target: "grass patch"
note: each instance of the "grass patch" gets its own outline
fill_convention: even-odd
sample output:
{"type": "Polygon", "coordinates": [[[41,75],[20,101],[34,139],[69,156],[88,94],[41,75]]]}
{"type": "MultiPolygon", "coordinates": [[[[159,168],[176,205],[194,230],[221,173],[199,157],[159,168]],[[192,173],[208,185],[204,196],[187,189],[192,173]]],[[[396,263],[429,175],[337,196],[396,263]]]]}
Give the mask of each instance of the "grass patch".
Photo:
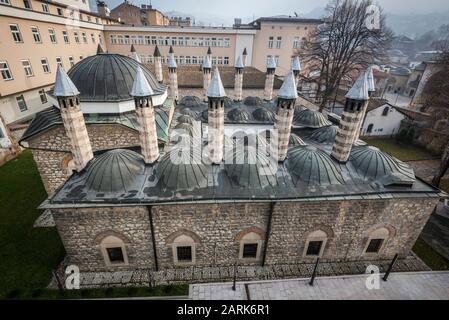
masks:
{"type": "Polygon", "coordinates": [[[439,254],[422,239],[419,237],[413,248],[413,252],[420,258],[433,270],[449,270],[449,261],[447,260],[439,254]]]}
{"type": "Polygon", "coordinates": [[[449,179],[443,179],[440,181],[440,185],[439,188],[444,191],[449,193],[449,179]]]}
{"type": "Polygon", "coordinates": [[[364,138],[363,140],[367,142],[368,144],[376,147],[403,161],[420,160],[424,160],[435,159],[438,158],[434,156],[426,150],[422,148],[413,145],[409,145],[399,142],[395,139],[379,138],[364,138]]]}

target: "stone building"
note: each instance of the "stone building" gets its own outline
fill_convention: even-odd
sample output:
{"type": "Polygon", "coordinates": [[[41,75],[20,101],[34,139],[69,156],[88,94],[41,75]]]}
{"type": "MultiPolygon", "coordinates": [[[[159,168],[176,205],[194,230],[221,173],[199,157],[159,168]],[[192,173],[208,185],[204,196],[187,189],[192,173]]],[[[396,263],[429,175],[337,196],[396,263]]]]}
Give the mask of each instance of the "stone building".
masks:
{"type": "MultiPolygon", "coordinates": [[[[263,89],[260,97],[245,97],[241,102],[228,98],[217,68],[213,72],[207,92],[208,102],[203,102],[202,96],[183,96],[175,106],[166,96],[166,87],[158,83],[149,70],[132,58],[116,55],[100,54],[82,61],[71,70],[64,81],[78,87],[79,97],[73,89],[73,100],[79,99],[94,156],[83,169],[69,174],[69,164],[63,173],[62,163],[70,162],[71,150],[60,119],[59,106],[37,115],[23,139],[28,141],[50,196],[40,207],[51,211],[67,253],[67,262],[78,266],[82,272],[149,271],[235,265],[259,267],[282,264],[295,264],[315,261],[318,256],[324,261],[340,263],[391,259],[396,253],[402,258],[407,256],[441,195],[439,191],[416,177],[410,166],[351,136],[345,140],[354,142],[343,146],[347,158],[331,155],[334,144],[340,143],[342,134],[349,134],[345,124],[333,125],[324,114],[295,104],[297,93],[293,72],[289,74],[273,100],[263,100],[263,89]],[[131,100],[139,108],[147,106],[147,112],[154,112],[160,158],[147,164],[140,152],[152,141],[137,134],[139,130],[152,134],[141,120],[136,122],[131,100]],[[124,81],[110,82],[111,76],[124,81]],[[110,63],[109,73],[102,73],[110,63]]],[[[357,88],[351,91],[345,109],[345,122],[360,118],[358,113],[369,98],[367,79],[361,75],[357,88]]]]}

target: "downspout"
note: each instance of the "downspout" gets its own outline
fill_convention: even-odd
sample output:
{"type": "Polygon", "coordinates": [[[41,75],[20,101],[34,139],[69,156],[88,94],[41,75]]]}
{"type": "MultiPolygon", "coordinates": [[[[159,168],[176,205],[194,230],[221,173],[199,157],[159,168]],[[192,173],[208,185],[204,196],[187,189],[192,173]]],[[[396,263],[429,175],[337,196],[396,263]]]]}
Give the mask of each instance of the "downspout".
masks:
{"type": "Polygon", "coordinates": [[[262,260],[262,266],[265,266],[265,262],[267,253],[268,245],[269,238],[271,231],[272,218],[275,205],[275,202],[271,202],[270,205],[270,209],[267,224],[266,230],[266,234],[265,239],[266,237],[265,243],[262,260]]]}
{"type": "Polygon", "coordinates": [[[159,267],[158,263],[156,247],[155,237],[153,220],[152,207],[153,206],[147,206],[147,207],[149,214],[149,218],[151,234],[153,251],[155,267],[156,272],[157,271],[159,271],[159,267]]]}

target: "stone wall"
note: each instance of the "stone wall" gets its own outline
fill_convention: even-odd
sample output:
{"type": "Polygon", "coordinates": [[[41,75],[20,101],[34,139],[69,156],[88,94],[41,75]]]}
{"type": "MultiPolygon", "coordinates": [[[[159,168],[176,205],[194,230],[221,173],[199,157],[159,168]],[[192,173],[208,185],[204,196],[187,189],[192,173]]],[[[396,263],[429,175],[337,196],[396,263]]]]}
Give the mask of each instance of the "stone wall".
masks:
{"type": "MultiPolygon", "coordinates": [[[[195,267],[219,266],[230,266],[236,262],[240,246],[239,239],[247,232],[259,233],[263,242],[259,259],[247,262],[239,260],[239,265],[261,266],[270,210],[273,205],[273,214],[267,248],[266,265],[312,263],[316,258],[302,257],[308,236],[312,231],[323,230],[328,236],[322,258],[323,262],[369,261],[391,259],[397,252],[402,259],[408,255],[438,200],[434,198],[391,198],[391,199],[315,201],[268,203],[234,203],[151,206],[159,270],[165,270],[184,266],[174,266],[172,242],[175,237],[184,234],[191,235],[195,240],[196,256],[195,267]],[[382,227],[386,228],[390,234],[381,253],[368,255],[364,251],[370,235],[373,231],[382,227]]],[[[129,241],[127,249],[130,255],[130,268],[140,267],[154,268],[151,236],[148,211],[146,207],[118,208],[64,209],[53,209],[56,224],[71,262],[77,264],[86,271],[109,271],[104,262],[99,248],[94,239],[105,232],[113,231],[123,234],[129,241]]]]}
{"type": "Polygon", "coordinates": [[[414,130],[415,138],[414,143],[424,148],[434,155],[441,155],[443,151],[449,140],[449,134],[444,132],[435,130],[431,128],[427,128],[419,127],[408,121],[402,121],[399,131],[406,130],[407,132],[412,129],[414,130]]]}

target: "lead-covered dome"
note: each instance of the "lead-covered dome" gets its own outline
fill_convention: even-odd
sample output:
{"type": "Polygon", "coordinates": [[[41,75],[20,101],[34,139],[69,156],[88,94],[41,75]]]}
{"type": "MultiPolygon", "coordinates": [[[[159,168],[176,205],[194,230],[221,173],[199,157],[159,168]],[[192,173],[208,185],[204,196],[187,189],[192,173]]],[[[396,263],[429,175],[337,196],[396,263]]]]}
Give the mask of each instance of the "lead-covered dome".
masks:
{"type": "Polygon", "coordinates": [[[246,110],[242,108],[237,108],[230,110],[227,114],[228,119],[232,121],[239,122],[246,122],[250,120],[251,118],[251,114],[246,110]]]}
{"type": "Polygon", "coordinates": [[[86,170],[86,187],[90,190],[99,193],[106,193],[126,190],[128,193],[134,184],[136,177],[144,173],[145,164],[142,156],[134,151],[122,149],[113,149],[115,150],[108,151],[93,159],[89,164],[86,170]]]}
{"type": "Polygon", "coordinates": [[[312,110],[306,108],[294,114],[294,124],[298,126],[310,128],[320,128],[326,126],[330,126],[332,123],[320,112],[312,110]]]}
{"type": "Polygon", "coordinates": [[[397,184],[404,184],[411,185],[415,180],[414,170],[408,165],[373,146],[356,146],[352,148],[349,160],[361,176],[365,179],[379,180],[385,186],[397,184]]]}
{"type": "Polygon", "coordinates": [[[338,128],[338,126],[332,125],[328,126],[327,126],[319,128],[313,131],[307,138],[308,139],[312,140],[319,143],[332,143],[336,140],[335,139],[338,128]]]}
{"type": "Polygon", "coordinates": [[[263,107],[260,107],[256,109],[252,112],[252,114],[255,120],[266,122],[274,122],[276,118],[276,116],[274,112],[268,109],[263,107]]]}
{"type": "Polygon", "coordinates": [[[290,173],[296,178],[306,184],[327,185],[332,185],[344,183],[341,173],[341,171],[329,156],[323,151],[312,146],[299,146],[289,150],[287,156],[287,167],[290,173]]]}
{"type": "Polygon", "coordinates": [[[166,89],[164,85],[160,84],[149,70],[134,59],[129,57],[117,54],[99,54],[87,57],[79,62],[69,70],[68,74],[70,78],[80,92],[80,100],[83,102],[113,102],[129,100],[134,98],[130,94],[136,74],[137,66],[140,65],[147,81],[156,95],[163,94],[166,89]]]}

